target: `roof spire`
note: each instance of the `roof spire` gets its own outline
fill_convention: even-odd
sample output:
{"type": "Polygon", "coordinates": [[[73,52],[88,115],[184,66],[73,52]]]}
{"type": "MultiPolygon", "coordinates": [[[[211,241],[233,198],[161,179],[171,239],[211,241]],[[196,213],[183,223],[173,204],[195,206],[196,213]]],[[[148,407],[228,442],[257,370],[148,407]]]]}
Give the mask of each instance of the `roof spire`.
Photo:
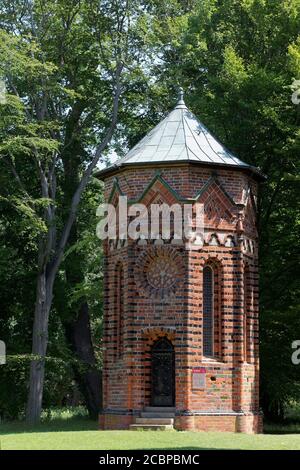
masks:
{"type": "Polygon", "coordinates": [[[184,93],[184,91],[182,87],[179,87],[179,96],[178,94],[179,101],[183,101],[184,93]]]}
{"type": "Polygon", "coordinates": [[[186,107],[184,100],[184,91],[182,87],[179,87],[178,94],[178,101],[176,107],[177,108],[186,107]]]}

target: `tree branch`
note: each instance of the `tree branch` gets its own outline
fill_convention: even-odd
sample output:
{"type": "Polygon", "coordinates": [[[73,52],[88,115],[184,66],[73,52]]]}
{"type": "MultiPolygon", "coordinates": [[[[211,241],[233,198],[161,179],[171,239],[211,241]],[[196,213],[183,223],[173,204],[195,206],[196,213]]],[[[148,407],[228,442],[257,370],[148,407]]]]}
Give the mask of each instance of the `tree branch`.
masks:
{"type": "Polygon", "coordinates": [[[4,157],[3,160],[10,169],[22,192],[30,199],[30,197],[23,183],[22,182],[20,177],[17,171],[15,166],[12,161],[9,157],[4,157]]]}
{"type": "Polygon", "coordinates": [[[62,233],[51,267],[51,276],[54,279],[63,257],[65,247],[67,243],[69,235],[75,219],[81,196],[87,185],[90,177],[100,158],[103,151],[111,140],[117,123],[120,96],[121,92],[121,76],[123,68],[123,63],[118,63],[115,74],[115,92],[114,97],[111,123],[102,141],[99,145],[91,162],[84,173],[80,182],[76,190],[73,195],[69,214],[62,233]]]}

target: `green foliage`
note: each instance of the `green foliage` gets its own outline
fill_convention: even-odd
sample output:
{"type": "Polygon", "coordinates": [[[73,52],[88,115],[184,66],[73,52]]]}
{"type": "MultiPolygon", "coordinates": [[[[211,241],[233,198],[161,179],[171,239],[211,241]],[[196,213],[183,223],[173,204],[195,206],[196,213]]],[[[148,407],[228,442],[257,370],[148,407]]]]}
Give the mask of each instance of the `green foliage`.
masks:
{"type": "MultiPolygon", "coordinates": [[[[29,354],[15,354],[7,356],[7,363],[0,367],[0,420],[11,420],[24,418],[27,393],[27,385],[30,362],[33,356],[29,354]]],[[[45,386],[44,407],[54,406],[61,406],[69,395],[71,396],[74,392],[73,377],[71,367],[73,359],[67,354],[62,354],[58,357],[46,357],[47,371],[45,386]]]]}
{"type": "Polygon", "coordinates": [[[1,383],[0,394],[0,413],[1,419],[7,420],[8,419],[15,419],[19,418],[20,412],[24,410],[24,403],[26,395],[26,381],[29,368],[30,358],[18,354],[7,357],[7,364],[0,367],[0,379],[1,383]]]}
{"type": "MultiPolygon", "coordinates": [[[[111,147],[121,156],[153,127],[173,105],[179,84],[185,88],[187,104],[218,137],[243,160],[260,167],[268,179],[261,189],[259,205],[260,246],[262,398],[265,412],[280,414],[286,403],[299,395],[300,373],[290,362],[292,340],[299,339],[299,278],[298,274],[299,192],[300,108],[291,101],[293,80],[300,79],[300,0],[213,0],[130,2],[131,31],[121,31],[114,2],[84,1],[62,1],[28,2],[4,0],[0,8],[0,77],[4,79],[7,87],[6,103],[0,105],[0,270],[1,292],[0,338],[6,341],[10,356],[17,355],[6,368],[1,368],[1,413],[12,418],[22,412],[26,390],[26,363],[30,348],[39,244],[55,225],[57,237],[61,233],[75,188],[110,122],[114,72],[121,53],[124,64],[119,120],[111,147]],[[56,189],[55,200],[40,191],[39,164],[48,176],[55,162],[56,189]],[[5,393],[9,398],[16,394],[16,406],[4,404],[5,393]],[[49,208],[55,208],[55,218],[50,224],[46,216],[49,208]]],[[[102,197],[102,187],[93,179],[83,197],[56,283],[49,329],[49,344],[45,404],[58,404],[68,392],[68,384],[73,381],[72,360],[63,330],[65,322],[75,319],[82,300],[88,300],[98,368],[101,364],[102,303],[102,253],[100,243],[95,234],[95,211],[102,197]]],[[[118,5],[122,12],[127,3],[121,0],[118,5]]],[[[102,158],[109,158],[108,151],[102,158]]]]}
{"type": "Polygon", "coordinates": [[[271,418],[283,419],[286,413],[287,405],[294,399],[298,399],[300,392],[299,374],[298,367],[292,363],[291,356],[293,352],[292,345],[293,340],[300,337],[299,312],[299,307],[295,307],[289,308],[283,307],[283,311],[274,310],[268,311],[264,311],[261,320],[261,371],[262,403],[264,406],[266,418],[271,418]]]}

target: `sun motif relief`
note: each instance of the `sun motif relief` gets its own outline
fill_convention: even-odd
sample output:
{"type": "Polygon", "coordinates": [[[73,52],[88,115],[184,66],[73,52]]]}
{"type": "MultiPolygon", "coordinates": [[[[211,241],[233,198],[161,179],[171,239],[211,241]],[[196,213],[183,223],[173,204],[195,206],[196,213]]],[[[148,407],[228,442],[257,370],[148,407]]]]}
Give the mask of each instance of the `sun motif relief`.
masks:
{"type": "Polygon", "coordinates": [[[176,281],[176,277],[178,269],[173,259],[167,259],[167,260],[163,257],[158,257],[149,263],[148,269],[146,273],[147,279],[149,283],[153,288],[157,289],[166,288],[170,288],[176,281]]]}
{"type": "Polygon", "coordinates": [[[181,257],[173,248],[167,247],[152,247],[142,252],[137,261],[135,271],[135,277],[137,285],[146,293],[150,300],[166,301],[173,297],[180,281],[183,277],[183,273],[184,269],[181,257]]]}

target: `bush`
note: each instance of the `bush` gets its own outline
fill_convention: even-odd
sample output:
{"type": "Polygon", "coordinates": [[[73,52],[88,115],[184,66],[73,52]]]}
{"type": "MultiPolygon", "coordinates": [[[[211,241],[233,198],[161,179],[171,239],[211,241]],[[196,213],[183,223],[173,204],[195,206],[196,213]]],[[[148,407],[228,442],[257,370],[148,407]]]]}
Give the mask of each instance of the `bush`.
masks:
{"type": "MultiPolygon", "coordinates": [[[[7,364],[0,366],[0,416],[1,420],[12,420],[24,418],[26,406],[31,355],[15,355],[7,357],[7,364]]],[[[71,397],[76,397],[74,404],[80,403],[80,394],[78,394],[74,380],[71,364],[59,358],[47,357],[46,362],[46,370],[43,405],[45,409],[55,406],[60,407],[66,403],[73,401],[71,397]]]]}

